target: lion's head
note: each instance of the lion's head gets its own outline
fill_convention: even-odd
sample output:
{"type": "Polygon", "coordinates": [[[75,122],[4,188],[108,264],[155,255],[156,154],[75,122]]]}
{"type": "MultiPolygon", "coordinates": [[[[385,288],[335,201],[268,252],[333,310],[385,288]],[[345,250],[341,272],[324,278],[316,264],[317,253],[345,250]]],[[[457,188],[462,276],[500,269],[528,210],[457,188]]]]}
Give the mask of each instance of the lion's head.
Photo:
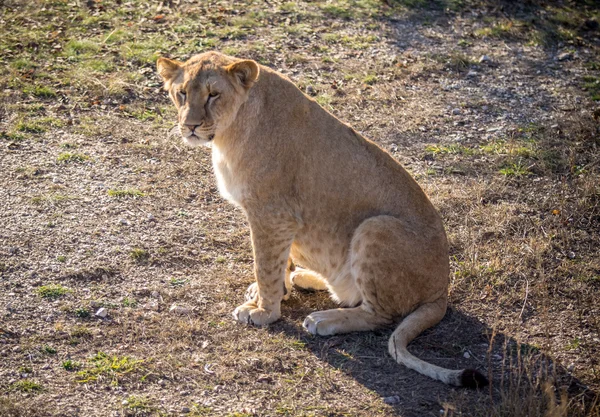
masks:
{"type": "Polygon", "coordinates": [[[209,143],[219,131],[226,129],[236,117],[239,108],[247,99],[249,90],[259,77],[259,67],[257,63],[251,60],[241,60],[223,55],[215,52],[209,52],[192,57],[184,63],[166,58],[159,58],[157,62],[158,72],[164,81],[164,86],[178,110],[178,118],[179,126],[184,142],[191,146],[195,146],[209,143]]]}

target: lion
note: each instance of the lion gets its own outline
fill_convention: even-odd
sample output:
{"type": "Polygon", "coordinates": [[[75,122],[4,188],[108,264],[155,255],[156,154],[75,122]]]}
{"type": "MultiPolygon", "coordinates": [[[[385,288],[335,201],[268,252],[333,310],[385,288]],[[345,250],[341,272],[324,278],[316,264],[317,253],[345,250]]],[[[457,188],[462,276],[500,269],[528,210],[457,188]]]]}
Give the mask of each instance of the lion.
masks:
{"type": "Polygon", "coordinates": [[[327,291],[343,308],[314,312],[306,317],[303,326],[310,334],[323,336],[381,328],[401,321],[389,339],[388,352],[400,364],[444,383],[459,386],[480,387],[487,384],[486,378],[476,370],[450,370],[423,361],[407,351],[407,345],[424,330],[438,323],[446,313],[449,282],[449,259],[447,238],[441,218],[424,192],[406,170],[384,150],[338,119],[304,94],[286,77],[252,60],[235,58],[214,51],[192,56],[186,63],[166,58],[158,58],[157,68],[171,99],[178,110],[178,123],[184,143],[192,146],[211,145],[213,166],[220,194],[243,210],[249,221],[256,282],[247,290],[247,301],[235,309],[233,316],[240,323],[264,326],[279,320],[281,313],[281,301],[288,298],[292,287],[327,291]]]}

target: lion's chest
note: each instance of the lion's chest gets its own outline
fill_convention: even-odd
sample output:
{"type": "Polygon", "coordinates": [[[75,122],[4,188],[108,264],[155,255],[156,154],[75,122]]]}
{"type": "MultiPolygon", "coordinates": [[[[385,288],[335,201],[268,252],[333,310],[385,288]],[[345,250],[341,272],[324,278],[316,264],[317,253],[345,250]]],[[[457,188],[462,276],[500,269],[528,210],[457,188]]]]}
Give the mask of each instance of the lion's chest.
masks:
{"type": "Polygon", "coordinates": [[[243,201],[246,187],[244,185],[235,174],[235,170],[231,163],[227,160],[226,156],[220,151],[218,147],[213,146],[212,153],[212,161],[219,191],[222,196],[229,201],[237,205],[241,206],[243,201]]]}

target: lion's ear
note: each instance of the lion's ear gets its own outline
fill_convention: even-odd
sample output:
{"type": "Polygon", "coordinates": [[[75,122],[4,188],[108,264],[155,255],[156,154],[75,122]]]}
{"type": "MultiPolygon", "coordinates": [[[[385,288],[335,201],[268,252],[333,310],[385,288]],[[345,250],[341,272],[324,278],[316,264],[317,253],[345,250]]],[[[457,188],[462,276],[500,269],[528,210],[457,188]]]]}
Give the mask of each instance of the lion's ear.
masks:
{"type": "Polygon", "coordinates": [[[232,64],[226,67],[227,72],[237,78],[237,79],[241,84],[244,88],[249,89],[258,78],[260,70],[258,65],[255,61],[251,60],[244,60],[232,64]]]}
{"type": "Polygon", "coordinates": [[[181,62],[162,57],[157,60],[157,70],[159,74],[162,78],[165,83],[173,79],[178,73],[181,69],[183,65],[181,62]]]}

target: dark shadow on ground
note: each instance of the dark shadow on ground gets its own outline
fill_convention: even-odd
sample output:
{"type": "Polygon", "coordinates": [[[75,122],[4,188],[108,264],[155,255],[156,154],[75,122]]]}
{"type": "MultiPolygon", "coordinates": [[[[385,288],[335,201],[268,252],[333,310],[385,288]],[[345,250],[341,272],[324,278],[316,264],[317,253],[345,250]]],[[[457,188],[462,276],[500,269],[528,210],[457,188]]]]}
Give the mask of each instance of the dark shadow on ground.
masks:
{"type": "Polygon", "coordinates": [[[300,293],[282,305],[282,315],[295,321],[283,320],[270,327],[272,333],[282,332],[305,343],[307,348],[321,360],[346,374],[393,405],[394,415],[406,417],[439,416],[445,411],[452,416],[455,403],[460,407],[491,407],[502,400],[502,395],[543,395],[540,388],[544,381],[551,382],[557,389],[557,394],[565,390],[571,399],[576,397],[587,404],[591,403],[596,394],[588,389],[564,368],[534,346],[520,343],[510,336],[498,333],[483,323],[451,306],[441,322],[418,337],[409,346],[410,351],[418,357],[436,365],[452,369],[476,368],[487,375],[492,384],[488,387],[479,391],[449,386],[429,378],[396,363],[387,352],[387,344],[393,328],[324,337],[312,337],[296,324],[313,311],[306,306],[319,304],[319,308],[336,308],[334,303],[326,300],[327,294],[300,293]],[[523,392],[511,385],[515,381],[521,381],[523,392]],[[530,382],[528,374],[535,376],[530,382]]]}

